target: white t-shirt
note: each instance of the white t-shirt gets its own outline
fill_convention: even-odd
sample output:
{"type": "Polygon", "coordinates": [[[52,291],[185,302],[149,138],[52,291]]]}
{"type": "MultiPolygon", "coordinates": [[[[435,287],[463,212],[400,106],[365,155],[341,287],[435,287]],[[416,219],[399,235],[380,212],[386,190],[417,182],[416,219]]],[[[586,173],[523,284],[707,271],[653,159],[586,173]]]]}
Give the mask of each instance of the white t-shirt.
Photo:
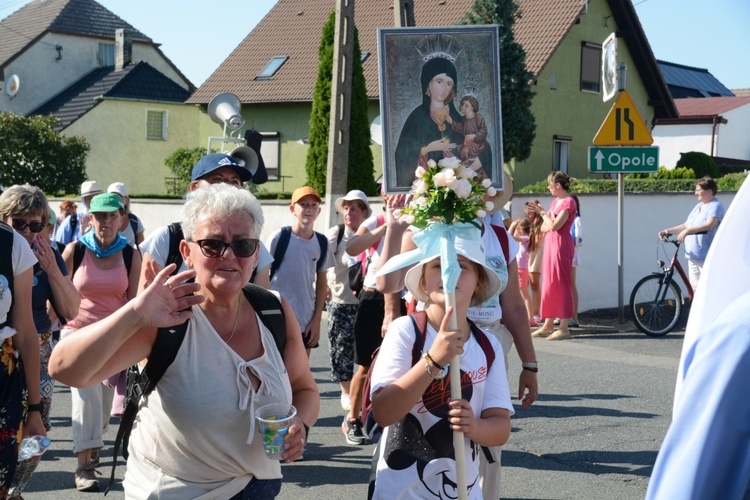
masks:
{"type": "MultiPolygon", "coordinates": [[[[133,231],[132,224],[128,215],[125,215],[128,219],[128,223],[126,229],[119,232],[122,236],[126,238],[129,244],[136,245],[136,235],[133,231]]],[[[137,233],[142,233],[146,230],[140,218],[132,214],[136,219],[137,233]]]]}
{"type": "MultiPolygon", "coordinates": [[[[139,247],[142,251],[149,254],[160,266],[164,267],[169,255],[169,226],[163,226],[152,232],[139,247]]],[[[273,258],[262,242],[260,244],[258,265],[256,269],[259,271],[271,265],[273,258]]],[[[187,270],[184,260],[177,272],[180,272],[187,270]]]]}
{"type": "MultiPolygon", "coordinates": [[[[377,289],[376,279],[375,275],[377,271],[380,255],[382,252],[384,240],[382,238],[378,241],[376,250],[371,253],[371,257],[366,272],[363,282],[363,286],[370,288],[377,289]]],[[[379,227],[378,221],[378,217],[381,217],[384,224],[384,216],[373,215],[364,221],[362,225],[372,232],[379,227]]]]}
{"type": "MultiPolygon", "coordinates": [[[[282,261],[271,280],[271,289],[279,292],[290,304],[303,331],[312,319],[315,307],[315,284],[317,276],[317,263],[321,256],[321,248],[317,236],[307,239],[300,238],[292,232],[282,261]]],[[[271,235],[267,242],[267,246],[273,256],[281,233],[281,229],[271,235]]],[[[329,247],[327,247],[326,262],[321,269],[327,269],[334,265],[333,256],[329,247]]]]}
{"type": "MultiPolygon", "coordinates": [[[[32,251],[28,242],[19,234],[13,231],[12,262],[14,277],[18,276],[30,268],[33,267],[37,260],[32,251]]],[[[0,275],[0,324],[7,322],[12,302],[12,290],[9,289],[9,279],[3,275],[0,275]]],[[[16,330],[9,326],[0,329],[0,341],[15,335],[16,330]]],[[[29,295],[28,300],[32,300],[29,295]]]]}
{"type": "MultiPolygon", "coordinates": [[[[450,384],[447,377],[441,381],[435,380],[425,392],[429,397],[422,396],[402,420],[385,428],[381,438],[374,498],[391,500],[395,498],[441,498],[440,494],[447,482],[456,483],[455,460],[446,456],[453,453],[452,434],[446,418],[447,404],[450,394],[450,384]]],[[[460,356],[462,380],[471,379],[471,384],[464,383],[463,397],[469,401],[476,416],[487,408],[504,408],[513,414],[502,348],[493,335],[486,334],[495,352],[495,359],[489,372],[485,353],[472,334],[464,346],[464,353],[460,356]]],[[[398,379],[412,368],[412,351],[416,337],[411,317],[400,317],[392,323],[383,341],[372,375],[372,393],[398,379]]],[[[467,484],[473,485],[469,494],[469,499],[482,499],[482,494],[479,482],[479,463],[481,451],[477,444],[466,437],[465,444],[467,484]]],[[[424,351],[428,351],[436,337],[437,333],[428,323],[424,351]]]]}

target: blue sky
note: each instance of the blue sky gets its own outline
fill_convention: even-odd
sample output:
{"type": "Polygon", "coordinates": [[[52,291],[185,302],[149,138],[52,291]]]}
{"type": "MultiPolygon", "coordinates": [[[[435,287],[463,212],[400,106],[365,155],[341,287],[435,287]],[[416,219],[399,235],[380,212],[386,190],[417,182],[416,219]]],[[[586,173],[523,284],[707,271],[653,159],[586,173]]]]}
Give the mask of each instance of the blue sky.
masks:
{"type": "MultiPolygon", "coordinates": [[[[107,8],[162,45],[162,50],[196,86],[200,86],[275,4],[276,0],[111,0],[96,0],[107,8]]],[[[634,0],[635,8],[656,57],[670,62],[707,69],[729,88],[750,88],[750,27],[750,0],[634,0]]],[[[28,0],[0,0],[0,18],[4,18],[28,2],[28,0]]],[[[335,0],[329,0],[333,9],[335,0]]]]}

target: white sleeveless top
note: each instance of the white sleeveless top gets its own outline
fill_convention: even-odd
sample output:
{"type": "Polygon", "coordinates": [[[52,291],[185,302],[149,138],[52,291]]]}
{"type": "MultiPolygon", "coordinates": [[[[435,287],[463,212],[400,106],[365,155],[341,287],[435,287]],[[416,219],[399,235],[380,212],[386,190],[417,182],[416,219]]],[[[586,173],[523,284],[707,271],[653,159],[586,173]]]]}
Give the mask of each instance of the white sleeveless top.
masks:
{"type": "Polygon", "coordinates": [[[254,477],[261,479],[277,479],[282,477],[279,461],[266,459],[253,416],[257,407],[274,402],[292,403],[292,391],[284,363],[271,334],[256,315],[265,352],[257,359],[245,361],[222,340],[198,306],[192,306],[193,315],[178,354],[152,393],[143,400],[132,430],[124,486],[126,499],[158,498],[162,500],[191,498],[210,499],[228,498],[239,492],[254,477]],[[258,377],[260,384],[257,392],[253,390],[248,370],[258,377]]]}

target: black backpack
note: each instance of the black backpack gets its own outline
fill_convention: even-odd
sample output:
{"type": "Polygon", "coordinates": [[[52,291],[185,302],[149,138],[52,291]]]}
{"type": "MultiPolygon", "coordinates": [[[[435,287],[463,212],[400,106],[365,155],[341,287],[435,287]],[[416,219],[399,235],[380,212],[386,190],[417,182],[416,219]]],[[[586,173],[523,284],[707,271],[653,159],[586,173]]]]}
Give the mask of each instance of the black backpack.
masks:
{"type": "MultiPolygon", "coordinates": [[[[75,244],[73,259],[73,268],[70,274],[71,278],[80,266],[85,254],[86,246],[79,239],[75,244]]],[[[126,269],[126,273],[129,279],[132,262],[134,249],[129,243],[123,249],[123,259],[126,269]]]]}
{"type": "MultiPolygon", "coordinates": [[[[282,262],[292,234],[291,226],[285,226],[281,228],[280,236],[273,254],[274,261],[271,265],[270,274],[271,280],[279,268],[281,263],[282,262]]],[[[326,236],[314,230],[314,233],[318,240],[320,247],[321,254],[316,266],[316,272],[321,272],[325,270],[326,259],[328,248],[328,241],[326,236]]],[[[343,233],[341,233],[341,237],[343,237],[343,233]]]]}
{"type": "MultiPolygon", "coordinates": [[[[142,371],[136,364],[129,368],[127,375],[127,390],[124,410],[115,440],[112,469],[107,493],[114,482],[115,470],[118,454],[121,448],[123,457],[127,460],[129,437],[138,409],[141,398],[151,393],[175,358],[183,341],[189,321],[173,327],[159,329],[149,360],[142,371]]],[[[273,336],[277,349],[283,356],[286,343],[286,317],[280,300],[271,292],[257,285],[247,284],[243,289],[244,295],[253,307],[263,323],[273,336]]]]}

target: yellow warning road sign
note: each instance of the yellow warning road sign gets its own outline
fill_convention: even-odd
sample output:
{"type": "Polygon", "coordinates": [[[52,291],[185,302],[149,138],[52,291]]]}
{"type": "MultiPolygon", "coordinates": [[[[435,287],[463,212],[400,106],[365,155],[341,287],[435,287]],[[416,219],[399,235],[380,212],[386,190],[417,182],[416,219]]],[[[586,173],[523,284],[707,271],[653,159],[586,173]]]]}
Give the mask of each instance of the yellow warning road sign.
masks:
{"type": "Polygon", "coordinates": [[[596,146],[648,146],[653,143],[653,139],[647,126],[637,109],[627,91],[623,89],[601,126],[593,141],[596,146]]]}

